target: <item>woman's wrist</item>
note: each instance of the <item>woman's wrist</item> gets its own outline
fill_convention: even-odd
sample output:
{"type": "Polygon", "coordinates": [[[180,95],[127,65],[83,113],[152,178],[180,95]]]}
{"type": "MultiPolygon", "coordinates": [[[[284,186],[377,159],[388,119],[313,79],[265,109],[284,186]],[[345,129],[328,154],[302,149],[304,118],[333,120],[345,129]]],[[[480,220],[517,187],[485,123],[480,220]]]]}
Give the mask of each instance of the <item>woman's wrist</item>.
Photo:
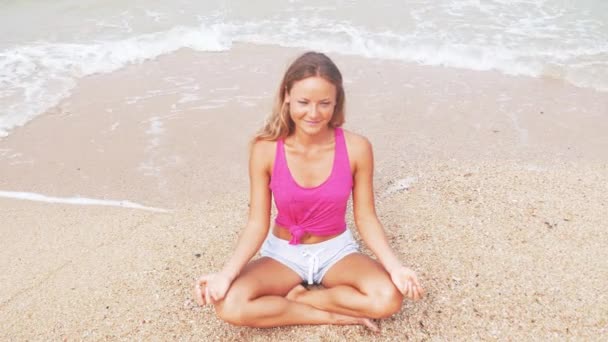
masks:
{"type": "Polygon", "coordinates": [[[395,261],[388,262],[384,264],[384,266],[386,270],[389,274],[393,272],[395,270],[403,266],[402,265],[398,260],[397,260],[393,260],[395,261]]]}
{"type": "Polygon", "coordinates": [[[239,272],[236,271],[227,266],[226,266],[218,273],[228,278],[231,283],[234,279],[235,279],[239,272]]]}

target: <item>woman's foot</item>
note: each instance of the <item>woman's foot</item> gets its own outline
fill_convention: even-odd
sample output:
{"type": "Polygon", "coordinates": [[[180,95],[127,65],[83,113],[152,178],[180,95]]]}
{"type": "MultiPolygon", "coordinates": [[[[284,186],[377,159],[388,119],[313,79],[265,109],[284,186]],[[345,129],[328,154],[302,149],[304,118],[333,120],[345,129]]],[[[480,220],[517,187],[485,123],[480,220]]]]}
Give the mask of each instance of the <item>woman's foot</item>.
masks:
{"type": "Polygon", "coordinates": [[[378,326],[370,319],[364,318],[359,318],[361,321],[362,325],[366,326],[367,328],[373,332],[377,333],[380,331],[378,326]]]}
{"type": "Polygon", "coordinates": [[[333,315],[335,322],[334,324],[343,325],[362,325],[364,326],[373,332],[377,333],[379,330],[378,326],[369,319],[368,318],[356,317],[333,313],[333,315]]]}
{"type": "Polygon", "coordinates": [[[298,299],[300,296],[308,291],[303,285],[299,284],[293,288],[289,291],[285,297],[287,299],[298,303],[298,299]]]}
{"type": "MultiPolygon", "coordinates": [[[[354,325],[362,325],[364,326],[373,332],[379,332],[379,327],[368,318],[356,317],[334,313],[331,313],[334,319],[335,323],[341,325],[345,324],[354,325]]],[[[309,290],[301,284],[298,284],[288,292],[288,294],[284,297],[287,299],[296,302],[302,302],[300,299],[302,295],[307,293],[309,290]]]]}

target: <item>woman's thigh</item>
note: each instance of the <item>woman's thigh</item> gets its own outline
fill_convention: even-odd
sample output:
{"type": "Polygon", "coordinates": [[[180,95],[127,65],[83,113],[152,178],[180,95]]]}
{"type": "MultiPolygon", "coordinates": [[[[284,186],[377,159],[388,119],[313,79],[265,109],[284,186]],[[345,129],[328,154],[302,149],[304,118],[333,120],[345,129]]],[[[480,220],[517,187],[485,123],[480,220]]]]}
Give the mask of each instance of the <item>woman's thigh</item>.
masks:
{"type": "Polygon", "coordinates": [[[302,281],[300,276],[286,266],[273,259],[267,257],[263,257],[247,264],[233,282],[226,295],[223,300],[214,303],[215,310],[219,317],[225,321],[237,325],[250,325],[255,316],[264,315],[260,311],[260,307],[255,305],[249,306],[248,304],[258,298],[271,295],[283,297],[293,288],[302,281]]]}
{"type": "Polygon", "coordinates": [[[368,256],[361,253],[354,253],[346,256],[331,267],[323,277],[322,283],[325,287],[329,288],[340,285],[346,285],[354,287],[363,293],[367,293],[373,290],[379,290],[387,286],[391,291],[394,286],[389,275],[381,264],[368,256]]]}
{"type": "Polygon", "coordinates": [[[357,290],[362,296],[352,295],[347,301],[349,304],[343,302],[342,305],[349,305],[357,309],[361,313],[372,318],[382,318],[391,316],[400,310],[402,305],[403,297],[393,283],[389,275],[383,267],[378,262],[363,254],[359,253],[354,253],[348,255],[333,265],[323,278],[322,283],[326,288],[333,288],[340,289],[340,286],[348,286],[357,290]]]}
{"type": "Polygon", "coordinates": [[[245,266],[237,278],[235,279],[227,293],[226,298],[233,296],[237,296],[239,300],[251,300],[262,296],[269,295],[285,296],[289,291],[302,281],[301,277],[291,269],[272,258],[263,257],[251,262],[245,266]]]}

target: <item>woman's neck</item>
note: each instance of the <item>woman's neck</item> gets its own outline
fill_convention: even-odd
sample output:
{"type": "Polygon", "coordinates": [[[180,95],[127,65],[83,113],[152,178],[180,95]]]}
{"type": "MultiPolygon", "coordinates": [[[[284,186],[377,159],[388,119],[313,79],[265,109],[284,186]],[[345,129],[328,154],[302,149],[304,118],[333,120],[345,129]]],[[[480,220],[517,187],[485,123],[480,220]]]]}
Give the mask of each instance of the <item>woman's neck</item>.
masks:
{"type": "Polygon", "coordinates": [[[304,147],[310,147],[328,144],[333,140],[334,133],[334,129],[328,127],[314,135],[307,134],[303,132],[299,131],[295,131],[292,137],[292,142],[299,146],[304,147]]]}

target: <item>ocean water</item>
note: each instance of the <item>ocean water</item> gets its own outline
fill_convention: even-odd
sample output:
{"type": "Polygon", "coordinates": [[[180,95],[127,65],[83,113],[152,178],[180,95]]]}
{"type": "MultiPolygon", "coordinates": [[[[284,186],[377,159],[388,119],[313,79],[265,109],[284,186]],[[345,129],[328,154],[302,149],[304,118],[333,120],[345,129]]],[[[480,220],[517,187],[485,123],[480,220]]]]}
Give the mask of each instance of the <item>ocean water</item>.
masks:
{"type": "Polygon", "coordinates": [[[377,1],[359,0],[355,1],[277,0],[258,2],[239,0],[196,1],[192,0],[136,0],[130,1],[104,0],[0,0],[0,138],[47,110],[69,95],[79,78],[92,74],[111,72],[131,63],[139,63],[186,47],[200,51],[222,51],[230,49],[234,42],[243,42],[298,47],[416,63],[479,70],[496,70],[506,74],[556,78],[580,86],[608,93],[608,0],[527,0],[377,1]]]}

